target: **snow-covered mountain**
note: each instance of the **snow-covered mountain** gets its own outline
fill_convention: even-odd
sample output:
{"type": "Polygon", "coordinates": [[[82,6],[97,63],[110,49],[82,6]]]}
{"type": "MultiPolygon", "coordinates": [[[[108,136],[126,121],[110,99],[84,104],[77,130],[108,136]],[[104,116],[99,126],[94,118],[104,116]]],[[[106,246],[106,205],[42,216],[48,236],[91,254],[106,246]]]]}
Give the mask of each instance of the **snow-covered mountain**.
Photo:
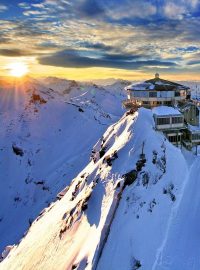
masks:
{"type": "MultiPolygon", "coordinates": [[[[44,209],[36,219],[30,221],[30,227],[19,244],[4,251],[4,257],[11,250],[0,266],[1,270],[48,270],[69,270],[73,269],[80,270],[130,270],[199,270],[200,238],[199,230],[200,208],[199,191],[200,158],[185,150],[177,148],[167,141],[163,134],[155,131],[152,111],[142,108],[134,113],[123,113],[120,102],[123,98],[122,82],[108,88],[103,88],[93,85],[70,86],[71,90],[63,94],[66,87],[59,85],[51,80],[51,85],[55,85],[55,89],[49,85],[48,81],[31,82],[32,88],[21,99],[26,106],[17,103],[11,104],[15,109],[14,113],[6,108],[2,110],[4,127],[8,126],[7,131],[1,130],[1,135],[6,140],[1,152],[1,157],[7,153],[7,158],[1,159],[2,168],[5,188],[1,195],[5,215],[2,221],[2,238],[5,244],[15,243],[28,225],[27,220],[31,217],[35,218],[39,210],[44,209]],[[25,180],[26,172],[30,172],[30,182],[25,180]],[[19,199],[12,197],[16,192],[19,199]],[[18,178],[20,185],[15,185],[18,178]]],[[[5,99],[10,95],[8,90],[5,99]]]]}
{"type": "Polygon", "coordinates": [[[41,210],[55,200],[57,194],[65,187],[70,184],[71,180],[88,164],[93,144],[102,136],[107,126],[119,119],[124,112],[121,105],[121,101],[124,97],[124,82],[120,82],[112,86],[103,88],[92,84],[86,84],[53,78],[49,78],[38,81],[27,77],[26,81],[14,80],[9,82],[5,79],[0,81],[0,183],[1,187],[0,192],[0,251],[7,245],[17,243],[29,227],[32,222],[39,214],[41,210]]]}

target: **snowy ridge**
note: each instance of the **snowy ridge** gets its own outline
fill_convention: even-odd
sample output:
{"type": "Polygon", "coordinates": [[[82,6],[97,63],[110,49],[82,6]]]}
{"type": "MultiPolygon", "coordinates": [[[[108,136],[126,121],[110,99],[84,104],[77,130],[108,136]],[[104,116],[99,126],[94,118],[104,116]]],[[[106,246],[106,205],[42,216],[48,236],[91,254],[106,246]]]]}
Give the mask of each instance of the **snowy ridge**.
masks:
{"type": "Polygon", "coordinates": [[[124,84],[119,83],[118,85],[106,87],[99,87],[92,84],[83,84],[73,81],[73,88],[71,81],[48,78],[44,82],[28,78],[24,81],[12,81],[9,83],[3,80],[0,81],[0,119],[1,123],[0,132],[0,201],[1,205],[0,212],[0,247],[1,251],[8,245],[16,244],[23,236],[33,221],[45,207],[47,207],[51,202],[56,200],[56,195],[64,188],[70,184],[72,179],[87,165],[90,157],[92,146],[104,132],[107,127],[114,122],[119,119],[124,112],[121,105],[121,101],[124,97],[124,84]]]}
{"type": "MultiPolygon", "coordinates": [[[[87,269],[107,270],[112,269],[146,269],[180,269],[174,267],[171,258],[175,257],[173,253],[164,252],[169,242],[169,251],[174,243],[170,243],[170,236],[173,231],[174,209],[179,209],[185,193],[183,183],[188,171],[188,167],[182,152],[167,141],[161,133],[157,133],[153,127],[153,119],[151,110],[141,109],[133,115],[129,114],[125,115],[117,122],[109,127],[105,133],[93,148],[90,162],[73,180],[61,200],[54,203],[44,210],[40,217],[33,222],[27,234],[18,246],[13,249],[5,260],[0,264],[0,268],[5,270],[24,269],[28,270],[33,269],[76,269],[80,270],[87,269]],[[141,156],[143,147],[144,152],[141,156]]],[[[199,264],[195,264],[194,270],[198,269],[199,264]]],[[[179,219],[174,226],[180,226],[179,219]]]]}

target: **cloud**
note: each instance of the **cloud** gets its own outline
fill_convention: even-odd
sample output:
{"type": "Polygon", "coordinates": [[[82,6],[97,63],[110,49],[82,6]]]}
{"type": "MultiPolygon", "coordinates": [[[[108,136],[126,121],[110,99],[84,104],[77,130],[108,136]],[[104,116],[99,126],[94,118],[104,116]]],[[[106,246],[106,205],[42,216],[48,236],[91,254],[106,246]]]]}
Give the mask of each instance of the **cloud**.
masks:
{"type": "Polygon", "coordinates": [[[28,56],[29,56],[33,54],[29,51],[22,50],[18,49],[0,49],[0,55],[4,56],[13,57],[28,56]]]}
{"type": "Polygon", "coordinates": [[[8,10],[8,7],[6,5],[0,4],[0,12],[3,12],[8,10]]]}
{"type": "Polygon", "coordinates": [[[193,53],[199,51],[200,51],[200,47],[195,46],[191,45],[192,46],[182,47],[176,47],[173,51],[177,53],[184,53],[182,54],[189,53],[193,53]]]}
{"type": "Polygon", "coordinates": [[[39,3],[35,4],[31,4],[31,6],[35,8],[40,8],[38,9],[42,8],[46,8],[45,7],[44,3],[39,3]]]}
{"type": "Polygon", "coordinates": [[[82,47],[90,49],[100,50],[105,51],[109,51],[114,50],[114,47],[109,45],[107,45],[103,43],[94,43],[86,41],[85,42],[81,42],[78,44],[82,47]]]}
{"type": "Polygon", "coordinates": [[[40,43],[38,45],[37,43],[37,48],[42,49],[49,49],[50,47],[50,49],[54,48],[58,48],[61,46],[51,41],[45,41],[40,43]]]}
{"type": "Polygon", "coordinates": [[[25,16],[29,16],[34,15],[32,16],[38,15],[42,15],[47,14],[46,11],[32,10],[26,10],[28,11],[24,11],[23,13],[25,16]]]}
{"type": "Polygon", "coordinates": [[[1,36],[0,39],[0,44],[4,44],[4,45],[11,42],[13,40],[8,39],[10,38],[4,37],[1,36]]]}
{"type": "Polygon", "coordinates": [[[56,53],[52,55],[41,57],[39,59],[40,64],[54,66],[65,67],[78,68],[101,67],[113,68],[124,69],[135,69],[147,66],[176,66],[176,63],[168,61],[164,61],[151,59],[141,60],[141,56],[135,55],[130,55],[104,54],[100,57],[96,58],[94,57],[84,56],[83,51],[68,50],[64,50],[56,53]]]}
{"type": "MultiPolygon", "coordinates": [[[[12,30],[12,32],[15,37],[16,38],[20,37],[24,39],[30,40],[35,37],[36,38],[42,38],[42,36],[48,37],[46,36],[50,35],[49,36],[52,34],[49,26],[47,29],[44,23],[38,23],[38,24],[30,20],[26,20],[22,21],[15,21],[15,25],[12,30]]],[[[16,44],[16,42],[13,43],[16,44]]]]}
{"type": "Polygon", "coordinates": [[[199,65],[200,63],[200,50],[197,52],[195,52],[191,54],[186,56],[185,59],[186,63],[188,66],[192,66],[199,65]]]}
{"type": "Polygon", "coordinates": [[[165,5],[164,9],[164,13],[168,18],[173,19],[183,19],[183,17],[186,11],[184,6],[180,6],[173,2],[169,2],[165,5]]]}
{"type": "Polygon", "coordinates": [[[19,7],[26,10],[26,9],[30,9],[31,7],[28,3],[24,2],[22,2],[18,4],[19,7]]]}
{"type": "Polygon", "coordinates": [[[168,0],[170,1],[165,1],[164,7],[163,8],[165,16],[170,19],[180,20],[184,19],[184,18],[192,15],[192,14],[198,6],[199,2],[198,0],[193,0],[189,1],[185,0],[168,0]]]}
{"type": "Polygon", "coordinates": [[[195,60],[187,62],[187,65],[192,65],[190,66],[196,65],[200,65],[200,60],[195,60]]]}
{"type": "Polygon", "coordinates": [[[199,0],[142,0],[67,0],[46,0],[32,1],[23,1],[18,5],[21,7],[19,19],[17,15],[11,20],[0,20],[0,46],[4,49],[0,52],[6,56],[11,56],[27,54],[37,56],[40,63],[47,65],[66,67],[105,67],[131,69],[144,69],[157,67],[174,69],[179,71],[181,67],[186,70],[188,66],[194,66],[195,56],[193,54],[199,52],[200,44],[199,0]],[[25,46],[25,52],[22,52],[25,46]],[[29,48],[29,53],[26,49],[29,48]]]}
{"type": "Polygon", "coordinates": [[[155,4],[150,2],[150,1],[145,0],[141,1],[137,0],[134,1],[126,0],[117,3],[117,5],[115,1],[111,1],[109,5],[109,9],[106,10],[108,16],[115,20],[128,19],[132,21],[138,18],[142,18],[147,19],[155,15],[157,11],[157,8],[155,4]]]}

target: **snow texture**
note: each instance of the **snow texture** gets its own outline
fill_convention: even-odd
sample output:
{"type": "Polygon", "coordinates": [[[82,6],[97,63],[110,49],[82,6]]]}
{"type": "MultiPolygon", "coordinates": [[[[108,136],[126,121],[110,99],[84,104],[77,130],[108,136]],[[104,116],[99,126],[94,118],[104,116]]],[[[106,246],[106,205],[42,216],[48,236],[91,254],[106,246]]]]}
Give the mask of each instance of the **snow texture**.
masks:
{"type": "MultiPolygon", "coordinates": [[[[29,149],[37,149],[23,135],[22,131],[27,130],[23,125],[19,126],[20,137],[10,136],[4,136],[8,140],[3,149],[8,146],[9,152],[9,161],[12,157],[14,165],[12,175],[7,176],[9,183],[1,197],[6,213],[10,208],[13,212],[6,218],[16,218],[17,229],[11,225],[10,231],[5,231],[9,221],[4,223],[5,235],[11,233],[13,243],[15,238],[12,234],[19,231],[25,219],[24,216],[32,206],[35,212],[44,205],[41,201],[46,191],[37,192],[40,187],[50,186],[54,194],[59,191],[58,199],[45,208],[32,223],[26,234],[18,244],[10,248],[0,266],[1,270],[58,270],[66,269],[89,270],[132,270],[136,269],[149,270],[195,270],[200,269],[200,261],[199,256],[200,250],[199,217],[200,209],[198,185],[200,170],[200,158],[194,156],[188,151],[177,148],[167,141],[163,134],[154,130],[153,111],[142,108],[135,112],[126,113],[119,119],[122,112],[117,105],[115,98],[120,100],[121,94],[117,96],[108,90],[97,90],[98,96],[94,102],[91,97],[90,90],[78,95],[76,89],[70,99],[60,94],[52,99],[42,95],[43,100],[48,101],[39,107],[41,117],[31,111],[29,116],[37,119],[36,123],[31,130],[31,136],[41,141],[42,152],[46,151],[45,157],[49,156],[47,162],[42,155],[39,159],[38,171],[52,170],[52,174],[45,174],[46,178],[35,178],[31,183],[30,193],[25,189],[26,185],[16,185],[18,167],[25,173],[28,169],[22,165],[29,149]],[[75,166],[68,178],[73,177],[72,182],[62,181],[64,190],[60,193],[62,185],[55,184],[62,174],[57,173],[55,177],[51,177],[57,168],[63,168],[62,164],[69,160],[70,164],[81,163],[75,166]],[[10,202],[11,195],[16,193],[18,187],[21,198],[22,194],[28,195],[27,208],[23,198],[15,201],[15,209],[10,202]],[[60,129],[66,128],[56,145],[53,134],[58,127],[59,118],[61,122],[60,129]],[[81,162],[81,154],[89,158],[89,143],[97,140],[90,152],[90,161],[85,160],[81,162]],[[54,160],[45,143],[47,138],[50,146],[57,149],[54,160]],[[23,156],[13,153],[12,143],[23,151],[23,156]],[[109,115],[112,119],[106,117],[102,109],[107,107],[110,103],[109,115]],[[70,149],[70,142],[73,150],[68,150],[71,156],[73,152],[73,160],[62,149],[70,149]],[[50,119],[54,119],[53,110],[57,114],[53,125],[49,125],[50,119]],[[77,120],[70,119],[78,114],[77,120]],[[81,129],[81,136],[75,136],[81,129]],[[95,103],[100,100],[102,107],[95,103]],[[105,97],[109,97],[104,107],[105,97]],[[35,197],[35,205],[32,199],[33,193],[35,197]],[[81,149],[77,150],[77,145],[81,145],[81,149]],[[98,121],[94,120],[94,116],[98,117],[98,121]],[[43,127],[47,121],[48,114],[49,122],[43,127]],[[96,134],[92,139],[90,134],[96,134]],[[67,145],[67,136],[70,137],[67,145]],[[58,146],[61,142],[60,151],[58,146]],[[80,107],[84,112],[79,111],[80,107]]],[[[16,132],[19,124],[18,117],[15,111],[12,116],[17,123],[14,127],[16,132]]],[[[5,163],[4,168],[8,174],[8,164],[5,163]]]]}

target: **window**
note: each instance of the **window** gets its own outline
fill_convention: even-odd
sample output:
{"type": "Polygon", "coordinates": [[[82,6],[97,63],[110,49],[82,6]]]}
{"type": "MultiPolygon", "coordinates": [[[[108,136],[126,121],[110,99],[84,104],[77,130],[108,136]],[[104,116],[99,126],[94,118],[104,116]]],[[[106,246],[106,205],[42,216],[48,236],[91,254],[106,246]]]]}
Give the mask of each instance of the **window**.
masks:
{"type": "Polygon", "coordinates": [[[147,94],[148,94],[147,91],[143,91],[137,90],[139,91],[133,91],[133,96],[136,97],[148,97],[147,94]]]}
{"type": "Polygon", "coordinates": [[[165,116],[165,118],[163,117],[161,118],[157,118],[157,125],[165,125],[170,124],[170,118],[166,118],[165,116]]]}
{"type": "Polygon", "coordinates": [[[172,117],[172,124],[178,124],[183,123],[183,117],[172,117]]]}
{"type": "Polygon", "coordinates": [[[148,101],[143,101],[144,106],[145,105],[149,105],[151,103],[148,101]]]}
{"type": "Polygon", "coordinates": [[[149,92],[149,97],[157,97],[157,92],[153,91],[155,92],[149,92]]]}
{"type": "Polygon", "coordinates": [[[180,96],[180,92],[176,91],[175,93],[175,97],[179,97],[180,96]]]}
{"type": "Polygon", "coordinates": [[[181,140],[181,135],[172,135],[174,136],[170,136],[169,135],[168,140],[173,143],[180,142],[181,140]]]}
{"type": "Polygon", "coordinates": [[[172,101],[166,101],[165,104],[168,105],[172,105],[172,101]]]}
{"type": "Polygon", "coordinates": [[[170,106],[172,105],[172,101],[163,101],[163,105],[170,106]]]}
{"type": "Polygon", "coordinates": [[[200,140],[200,134],[192,134],[192,140],[200,140]]]}
{"type": "Polygon", "coordinates": [[[177,141],[177,137],[175,136],[169,136],[168,138],[170,142],[176,142],[177,141]]]}

